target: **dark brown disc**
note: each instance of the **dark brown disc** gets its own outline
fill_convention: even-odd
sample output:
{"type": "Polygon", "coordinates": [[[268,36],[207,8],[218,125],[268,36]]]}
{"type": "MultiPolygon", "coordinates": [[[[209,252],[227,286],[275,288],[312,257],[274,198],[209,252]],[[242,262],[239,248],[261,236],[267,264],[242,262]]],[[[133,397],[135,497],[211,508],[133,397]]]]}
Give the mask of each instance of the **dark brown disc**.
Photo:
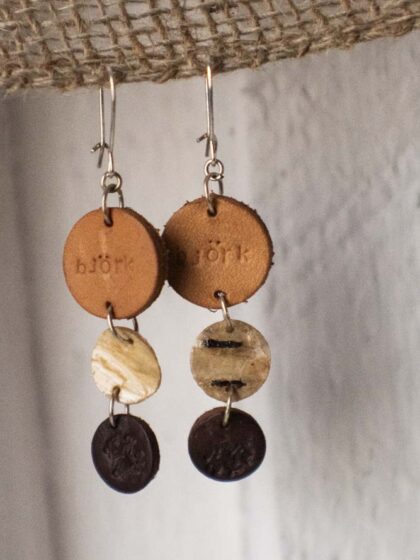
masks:
{"type": "Polygon", "coordinates": [[[190,432],[188,443],[190,457],[196,468],[205,475],[217,481],[234,481],[239,480],[253,473],[261,464],[265,456],[266,446],[264,434],[258,423],[249,414],[237,409],[232,409],[227,427],[223,427],[223,420],[225,411],[225,407],[218,407],[205,413],[196,420],[190,432]]]}
{"type": "Polygon", "coordinates": [[[142,489],[153,479],[159,468],[160,455],[156,436],[146,422],[137,417],[126,414],[114,415],[115,427],[112,426],[108,418],[101,423],[94,434],[91,447],[93,463],[100,477],[113,489],[124,493],[133,493],[142,489]]]}

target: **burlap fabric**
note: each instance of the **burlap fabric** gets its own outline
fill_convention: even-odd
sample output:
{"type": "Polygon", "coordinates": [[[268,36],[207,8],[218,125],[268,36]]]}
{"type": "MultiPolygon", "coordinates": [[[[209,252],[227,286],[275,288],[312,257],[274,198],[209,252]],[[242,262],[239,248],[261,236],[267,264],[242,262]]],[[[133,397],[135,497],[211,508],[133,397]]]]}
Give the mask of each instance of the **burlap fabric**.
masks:
{"type": "Polygon", "coordinates": [[[420,26],[420,0],[122,0],[70,1],[54,0],[0,0],[0,87],[9,90],[50,86],[66,89],[102,83],[107,80],[106,66],[112,66],[117,80],[127,82],[149,80],[158,82],[201,74],[209,61],[216,71],[227,71],[243,67],[255,67],[269,61],[291,57],[301,57],[307,53],[335,47],[349,47],[355,43],[381,37],[402,35],[420,26]]]}

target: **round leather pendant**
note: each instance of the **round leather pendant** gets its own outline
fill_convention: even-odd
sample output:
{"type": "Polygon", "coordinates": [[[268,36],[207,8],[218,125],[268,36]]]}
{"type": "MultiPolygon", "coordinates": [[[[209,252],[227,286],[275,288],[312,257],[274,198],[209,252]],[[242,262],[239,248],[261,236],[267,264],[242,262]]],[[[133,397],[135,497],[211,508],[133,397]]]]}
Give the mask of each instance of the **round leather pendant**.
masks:
{"type": "Polygon", "coordinates": [[[224,407],[219,407],[205,413],[197,419],[190,432],[188,443],[190,457],[196,468],[205,475],[217,481],[234,481],[239,480],[253,473],[261,464],[265,456],[266,444],[264,435],[259,425],[249,414],[237,409],[232,409],[227,427],[223,427],[224,407]]]}
{"type": "Polygon", "coordinates": [[[158,470],[160,458],[158,445],[155,435],[147,423],[137,417],[126,414],[114,415],[115,427],[112,426],[108,418],[101,423],[94,434],[91,447],[93,463],[100,477],[113,489],[124,493],[134,493],[144,488],[154,477],[158,470]]]}
{"type": "Polygon", "coordinates": [[[195,380],[198,384],[208,395],[226,403],[230,388],[233,388],[232,397],[233,402],[249,397],[261,387],[267,378],[270,369],[271,359],[270,349],[266,340],[259,331],[247,323],[236,320],[230,320],[234,330],[229,332],[225,320],[212,324],[200,333],[192,350],[190,359],[191,369],[195,380]]]}
{"type": "Polygon", "coordinates": [[[272,241],[265,225],[256,212],[246,205],[232,198],[219,195],[214,198],[216,212],[215,216],[209,215],[207,201],[205,197],[187,203],[172,216],[164,229],[163,238],[169,252],[169,265],[168,282],[183,297],[193,303],[208,308],[220,308],[220,301],[216,294],[219,291],[224,292],[228,306],[243,302],[253,295],[264,283],[272,264],[273,252],[272,241]]]}
{"type": "Polygon", "coordinates": [[[147,308],[158,296],[164,283],[166,272],[166,254],[160,236],[153,226],[141,216],[130,209],[111,208],[112,227],[104,224],[104,216],[102,210],[95,210],[85,215],[74,225],[66,240],[63,258],[63,265],[66,282],[71,293],[76,300],[86,311],[104,319],[107,315],[107,302],[112,303],[114,318],[118,319],[134,317],[147,308]]]}

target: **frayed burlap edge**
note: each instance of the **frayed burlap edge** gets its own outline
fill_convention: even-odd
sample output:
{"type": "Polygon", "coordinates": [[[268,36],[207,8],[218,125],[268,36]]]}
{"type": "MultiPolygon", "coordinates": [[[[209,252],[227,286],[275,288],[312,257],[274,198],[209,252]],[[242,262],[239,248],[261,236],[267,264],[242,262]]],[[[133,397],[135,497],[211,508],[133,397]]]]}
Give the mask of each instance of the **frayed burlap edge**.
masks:
{"type": "Polygon", "coordinates": [[[211,63],[216,72],[225,72],[241,68],[254,68],[268,62],[286,58],[295,58],[332,48],[348,48],[358,43],[384,37],[398,37],[420,27],[420,0],[402,1],[358,0],[242,0],[238,1],[176,0],[99,0],[88,2],[53,0],[46,1],[12,0],[0,3],[0,87],[10,92],[27,88],[55,87],[64,90],[101,84],[108,80],[107,67],[111,66],[118,82],[154,81],[159,82],[203,74],[206,64],[211,63]]]}

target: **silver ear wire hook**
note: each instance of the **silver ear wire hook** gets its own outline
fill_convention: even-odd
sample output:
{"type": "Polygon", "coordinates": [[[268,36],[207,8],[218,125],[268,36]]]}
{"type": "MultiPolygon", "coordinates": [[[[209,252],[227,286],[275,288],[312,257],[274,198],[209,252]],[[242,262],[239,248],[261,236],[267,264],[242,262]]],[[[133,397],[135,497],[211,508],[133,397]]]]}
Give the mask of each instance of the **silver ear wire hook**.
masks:
{"type": "Polygon", "coordinates": [[[100,125],[100,141],[92,147],[91,152],[99,151],[97,166],[99,169],[102,165],[105,149],[108,153],[108,164],[107,169],[101,179],[101,186],[103,191],[102,202],[102,207],[105,224],[110,227],[113,225],[111,213],[107,203],[108,195],[115,193],[118,195],[119,208],[124,208],[124,199],[122,191],[122,176],[115,170],[114,155],[114,149],[116,118],[116,87],[113,73],[111,68],[108,68],[110,96],[111,101],[110,112],[110,119],[109,138],[107,142],[105,139],[105,118],[104,95],[104,87],[100,86],[99,93],[100,125]]]}
{"type": "Polygon", "coordinates": [[[196,142],[200,142],[206,138],[206,143],[205,156],[207,157],[211,156],[211,161],[216,161],[217,143],[217,138],[214,131],[214,116],[213,93],[213,83],[211,66],[207,64],[206,77],[206,98],[207,120],[207,132],[198,138],[196,142]]]}
{"type": "Polygon", "coordinates": [[[100,87],[99,92],[99,100],[100,122],[100,141],[94,145],[91,149],[91,154],[99,150],[99,154],[98,158],[97,167],[100,168],[102,167],[102,163],[105,150],[108,146],[105,141],[105,134],[104,129],[105,129],[104,106],[104,96],[103,89],[104,88],[100,87]]]}
{"type": "Polygon", "coordinates": [[[207,201],[208,208],[207,210],[209,215],[214,217],[217,213],[217,206],[215,202],[216,195],[211,188],[210,183],[217,182],[220,195],[223,195],[223,189],[224,167],[222,162],[217,157],[217,148],[218,144],[214,129],[214,115],[213,92],[213,83],[211,66],[208,64],[206,74],[206,98],[207,120],[207,132],[197,139],[198,143],[206,138],[206,143],[205,156],[209,158],[206,162],[204,168],[205,179],[204,180],[204,195],[207,201]]]}
{"type": "Polygon", "coordinates": [[[100,87],[99,92],[100,127],[100,141],[92,147],[91,152],[93,153],[99,150],[99,153],[97,165],[99,169],[102,165],[105,149],[108,151],[108,173],[113,174],[115,170],[114,163],[114,157],[113,153],[115,134],[116,106],[116,97],[115,80],[111,68],[108,68],[109,78],[109,82],[111,101],[110,128],[108,142],[105,141],[105,120],[104,97],[104,90],[103,86],[100,87]]]}

